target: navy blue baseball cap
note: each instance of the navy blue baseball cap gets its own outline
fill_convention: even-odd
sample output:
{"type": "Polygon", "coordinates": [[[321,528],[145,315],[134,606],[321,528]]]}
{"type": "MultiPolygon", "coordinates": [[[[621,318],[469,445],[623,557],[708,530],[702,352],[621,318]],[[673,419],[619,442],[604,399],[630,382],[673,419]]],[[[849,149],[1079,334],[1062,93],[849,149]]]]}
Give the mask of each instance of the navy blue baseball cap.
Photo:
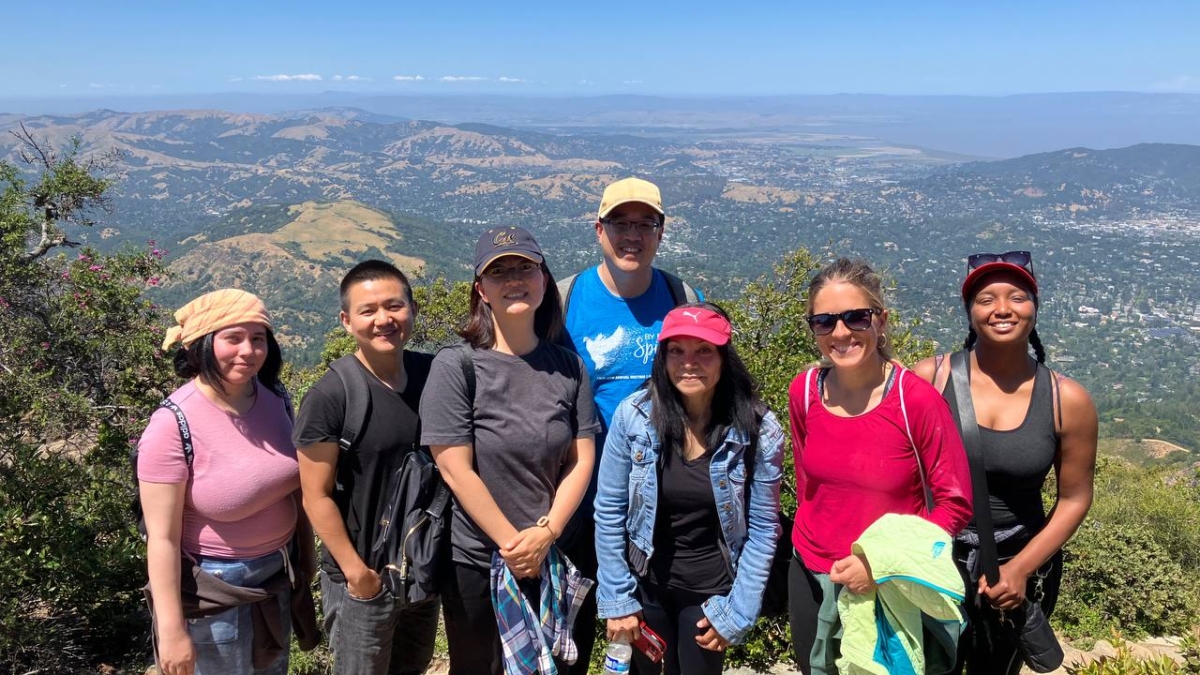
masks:
{"type": "Polygon", "coordinates": [[[515,255],[540,264],[544,262],[544,257],[538,244],[531,233],[520,227],[490,228],[482,234],[476,243],[475,252],[474,272],[477,277],[496,259],[509,255],[515,255]]]}

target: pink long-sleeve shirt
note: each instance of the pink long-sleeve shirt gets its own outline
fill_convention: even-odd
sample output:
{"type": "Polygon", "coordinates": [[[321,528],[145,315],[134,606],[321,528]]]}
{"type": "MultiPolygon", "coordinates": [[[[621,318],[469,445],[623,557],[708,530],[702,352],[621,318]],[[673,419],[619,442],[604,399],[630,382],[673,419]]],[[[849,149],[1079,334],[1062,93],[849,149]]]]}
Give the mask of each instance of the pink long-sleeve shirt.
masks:
{"type": "Polygon", "coordinates": [[[954,536],[969,522],[973,510],[970,472],[963,445],[947,404],[932,386],[908,371],[896,386],[892,386],[876,408],[855,417],[840,417],[826,410],[817,392],[817,372],[810,378],[809,407],[805,412],[804,372],[795,377],[789,388],[789,416],[791,421],[798,501],[792,540],[802,561],[813,572],[828,573],[833,563],[850,555],[852,543],[877,519],[887,513],[922,515],[954,536]],[[932,492],[933,510],[926,514],[921,474],[906,429],[899,398],[902,385],[912,438],[932,492]]]}

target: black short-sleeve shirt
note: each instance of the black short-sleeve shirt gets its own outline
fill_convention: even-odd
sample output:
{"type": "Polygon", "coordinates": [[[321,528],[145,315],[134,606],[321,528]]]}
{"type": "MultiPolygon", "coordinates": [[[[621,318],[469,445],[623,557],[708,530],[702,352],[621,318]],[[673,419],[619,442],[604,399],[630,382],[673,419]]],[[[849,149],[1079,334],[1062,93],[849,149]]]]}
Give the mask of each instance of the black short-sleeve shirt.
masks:
{"type": "MultiPolygon", "coordinates": [[[[407,453],[420,443],[420,400],[429,373],[432,355],[405,350],[403,356],[407,382],[403,392],[396,392],[382,383],[356,359],[355,363],[365,371],[371,398],[367,419],[356,447],[348,453],[341,450],[337,463],[333,498],[339,509],[349,537],[360,557],[367,562],[374,542],[375,527],[385,500],[391,477],[407,453]]],[[[296,420],[293,441],[298,448],[322,442],[338,443],[345,418],[347,401],[344,388],[336,372],[328,371],[305,395],[296,420]]],[[[344,576],[326,549],[322,554],[322,568],[334,581],[344,581],[344,576]]]]}

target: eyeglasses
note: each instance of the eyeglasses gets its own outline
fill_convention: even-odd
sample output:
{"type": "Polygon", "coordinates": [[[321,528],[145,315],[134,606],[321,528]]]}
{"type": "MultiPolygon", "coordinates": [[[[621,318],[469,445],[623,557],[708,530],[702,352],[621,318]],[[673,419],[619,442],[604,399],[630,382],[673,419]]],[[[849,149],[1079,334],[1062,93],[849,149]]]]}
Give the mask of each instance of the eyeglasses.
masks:
{"type": "Polygon", "coordinates": [[[979,253],[973,254],[968,257],[968,271],[973,270],[985,264],[996,262],[1002,262],[1016,265],[1023,268],[1032,274],[1033,272],[1033,265],[1030,251],[1010,251],[1003,253],[979,253]]]}
{"type": "Polygon", "coordinates": [[[497,265],[488,267],[481,275],[495,281],[502,281],[509,278],[519,279],[530,278],[540,271],[540,265],[531,261],[527,261],[508,267],[497,265]]]}
{"type": "Polygon", "coordinates": [[[611,228],[616,232],[623,235],[635,232],[640,235],[652,235],[663,227],[662,223],[652,220],[646,220],[632,221],[621,219],[604,219],[600,222],[611,228]]]}
{"type": "Polygon", "coordinates": [[[813,315],[807,318],[808,324],[814,335],[823,336],[833,332],[839,320],[844,323],[846,327],[853,331],[864,331],[871,327],[873,315],[881,314],[880,310],[869,308],[847,310],[840,313],[823,313],[813,315]]]}

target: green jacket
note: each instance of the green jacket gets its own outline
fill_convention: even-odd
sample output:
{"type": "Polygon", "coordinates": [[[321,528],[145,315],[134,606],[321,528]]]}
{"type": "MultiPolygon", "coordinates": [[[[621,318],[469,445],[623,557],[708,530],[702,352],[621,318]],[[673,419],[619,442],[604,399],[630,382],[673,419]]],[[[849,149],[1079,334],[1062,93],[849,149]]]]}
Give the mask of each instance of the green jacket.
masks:
{"type": "Polygon", "coordinates": [[[870,526],[853,545],[852,552],[866,558],[877,586],[874,591],[862,595],[840,592],[837,603],[843,630],[837,667],[840,675],[923,675],[949,671],[954,665],[958,637],[965,624],[959,607],[964,599],[964,583],[954,563],[950,536],[938,526],[918,516],[886,514],[870,526]],[[933,642],[926,644],[927,635],[933,642]]]}

